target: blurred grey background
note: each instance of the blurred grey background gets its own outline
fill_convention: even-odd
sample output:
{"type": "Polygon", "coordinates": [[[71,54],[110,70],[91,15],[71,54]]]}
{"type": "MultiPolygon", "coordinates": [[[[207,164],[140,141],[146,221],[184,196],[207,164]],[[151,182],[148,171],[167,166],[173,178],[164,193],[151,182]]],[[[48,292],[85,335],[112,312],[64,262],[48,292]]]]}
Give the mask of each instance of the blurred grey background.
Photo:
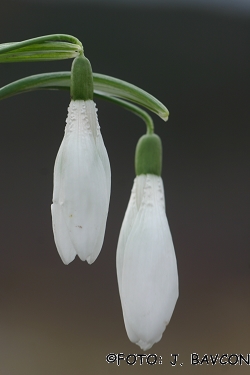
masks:
{"type": "MultiPolygon", "coordinates": [[[[162,340],[145,354],[154,353],[162,357],[162,364],[148,365],[107,364],[105,358],[110,353],[142,353],[140,349],[128,340],[124,327],[116,279],[115,256],[118,235],[130,194],[134,176],[133,162],[136,143],[145,130],[143,122],[126,111],[111,104],[98,100],[99,120],[112,167],[112,194],[104,246],[96,262],[90,266],[77,259],[68,266],[63,265],[55,248],[51,226],[50,210],[54,161],[63,135],[69,97],[68,92],[40,91],[10,98],[1,102],[0,171],[1,175],[0,280],[0,375],[64,375],[133,373],[140,374],[249,374],[249,365],[191,365],[190,354],[196,352],[201,357],[205,354],[242,354],[246,357],[250,353],[249,332],[250,298],[249,294],[250,272],[249,192],[250,142],[249,114],[250,82],[250,1],[201,1],[139,2],[56,1],[52,2],[1,0],[0,42],[18,41],[41,35],[56,33],[72,34],[81,40],[95,72],[111,75],[136,84],[159,98],[170,109],[170,119],[166,124],[154,115],[156,131],[162,138],[164,150],[163,176],[165,188],[167,212],[175,246],[180,278],[180,296],[171,321],[164,334],[162,340]],[[170,363],[172,353],[179,353],[178,366],[172,367],[170,363]]],[[[44,72],[70,70],[71,60],[58,62],[6,64],[0,65],[0,86],[28,75],[44,72]]]]}

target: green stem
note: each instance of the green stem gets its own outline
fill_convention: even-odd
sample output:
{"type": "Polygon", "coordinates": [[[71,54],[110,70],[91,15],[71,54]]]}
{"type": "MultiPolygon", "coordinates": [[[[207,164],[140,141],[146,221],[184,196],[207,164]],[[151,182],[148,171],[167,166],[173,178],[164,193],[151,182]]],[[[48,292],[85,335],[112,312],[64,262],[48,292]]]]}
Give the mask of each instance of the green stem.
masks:
{"type": "Polygon", "coordinates": [[[135,105],[132,104],[123,100],[103,94],[97,93],[94,95],[98,98],[100,98],[111,102],[119,105],[127,110],[128,110],[139,117],[145,122],[147,130],[147,134],[154,134],[154,124],[152,118],[148,114],[148,113],[143,110],[135,105]]]}
{"type": "Polygon", "coordinates": [[[62,34],[54,34],[35,38],[19,42],[14,42],[10,43],[0,44],[0,63],[19,62],[58,60],[70,58],[74,58],[83,52],[83,47],[80,41],[76,38],[70,35],[62,34]]]}
{"type": "Polygon", "coordinates": [[[43,51],[39,53],[38,52],[34,50],[29,53],[21,53],[18,51],[13,53],[7,54],[0,56],[0,63],[24,62],[45,61],[60,60],[74,58],[78,56],[79,52],[75,51],[69,52],[71,51],[58,51],[53,48],[53,52],[47,51],[43,51]]]}
{"type": "Polygon", "coordinates": [[[15,42],[0,44],[0,54],[8,52],[25,47],[35,44],[39,44],[47,42],[58,41],[63,42],[67,42],[71,44],[75,44],[81,47],[81,51],[83,49],[82,44],[78,39],[73,36],[65,34],[50,34],[52,35],[48,35],[34,38],[19,42],[15,42]]]}

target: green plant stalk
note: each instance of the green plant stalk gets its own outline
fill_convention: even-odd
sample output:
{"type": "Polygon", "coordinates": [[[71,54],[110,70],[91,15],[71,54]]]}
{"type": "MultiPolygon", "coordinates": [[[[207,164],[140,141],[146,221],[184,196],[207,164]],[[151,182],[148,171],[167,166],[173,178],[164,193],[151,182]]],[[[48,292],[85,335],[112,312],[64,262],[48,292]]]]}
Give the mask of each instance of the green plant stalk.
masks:
{"type": "Polygon", "coordinates": [[[50,34],[52,35],[47,35],[30,39],[24,41],[18,42],[12,42],[8,43],[0,44],[0,54],[25,47],[33,45],[42,44],[42,43],[59,41],[62,42],[66,42],[80,46],[82,50],[82,44],[78,39],[73,36],[66,34],[50,34]]]}
{"type": "Polygon", "coordinates": [[[145,111],[135,105],[118,98],[105,94],[101,94],[97,92],[96,94],[95,92],[95,97],[100,98],[118,105],[131,112],[142,119],[145,122],[147,130],[147,134],[153,134],[154,132],[154,124],[152,119],[150,115],[145,111]]]}
{"type": "Polygon", "coordinates": [[[54,35],[49,35],[35,38],[19,42],[15,42],[0,44],[0,62],[4,63],[7,62],[35,61],[50,60],[72,58],[78,55],[83,51],[83,47],[80,41],[76,38],[70,35],[62,34],[52,34],[54,35]]]}
{"type": "Polygon", "coordinates": [[[80,52],[76,51],[60,51],[62,50],[56,51],[58,50],[53,49],[53,52],[47,51],[36,52],[34,53],[33,51],[29,52],[21,53],[16,54],[14,53],[7,54],[2,57],[2,59],[0,55],[0,63],[24,62],[45,61],[60,60],[74,58],[78,56],[80,52]]]}

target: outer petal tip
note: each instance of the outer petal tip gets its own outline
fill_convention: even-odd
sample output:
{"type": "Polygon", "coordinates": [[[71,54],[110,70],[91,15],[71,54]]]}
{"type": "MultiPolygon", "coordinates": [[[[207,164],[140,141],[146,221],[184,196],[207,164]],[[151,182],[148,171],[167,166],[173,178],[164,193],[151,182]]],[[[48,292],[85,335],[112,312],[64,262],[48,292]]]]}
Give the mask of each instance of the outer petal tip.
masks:
{"type": "Polygon", "coordinates": [[[63,216],[62,207],[59,205],[55,203],[54,202],[51,206],[52,221],[52,225],[54,236],[56,246],[59,254],[64,264],[67,265],[74,260],[75,256],[76,256],[76,252],[71,241],[68,233],[68,229],[66,226],[63,216]]]}
{"type": "Polygon", "coordinates": [[[73,256],[65,258],[62,253],[61,254],[58,250],[58,252],[64,264],[67,265],[72,262],[75,258],[76,254],[73,255],[73,256]]]}
{"type": "Polygon", "coordinates": [[[135,343],[139,346],[140,346],[141,349],[145,351],[151,348],[152,347],[154,343],[148,343],[141,340],[139,340],[139,341],[135,343]]]}
{"type": "Polygon", "coordinates": [[[95,261],[97,257],[88,256],[86,260],[87,260],[88,264],[91,264],[95,262],[93,261],[95,261]]]}

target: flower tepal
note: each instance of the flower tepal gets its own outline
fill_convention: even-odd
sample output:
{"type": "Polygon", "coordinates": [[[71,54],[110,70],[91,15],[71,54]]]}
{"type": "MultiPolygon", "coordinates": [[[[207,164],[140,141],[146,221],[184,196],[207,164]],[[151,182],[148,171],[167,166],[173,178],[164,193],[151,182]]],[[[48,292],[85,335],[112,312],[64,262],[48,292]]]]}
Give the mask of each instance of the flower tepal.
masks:
{"type": "Polygon", "coordinates": [[[88,99],[88,94],[86,99],[78,99],[78,95],[70,103],[67,117],[64,137],[57,155],[54,170],[54,180],[53,203],[51,207],[53,229],[56,246],[59,253],[64,263],[68,264],[78,255],[81,260],[86,260],[89,264],[93,263],[99,254],[103,243],[109,204],[110,194],[111,178],[110,165],[106,149],[104,145],[97,116],[95,104],[92,99],[88,99]]]}
{"type": "MultiPolygon", "coordinates": [[[[164,189],[162,179],[158,174],[160,169],[157,157],[161,163],[161,155],[157,152],[162,148],[151,146],[157,143],[156,136],[152,134],[153,143],[146,138],[146,148],[151,155],[149,163],[136,164],[137,175],[135,179],[131,195],[122,226],[119,238],[117,252],[117,273],[119,289],[125,325],[129,339],[140,346],[144,350],[149,349],[152,345],[160,340],[165,329],[171,318],[178,296],[178,274],[174,247],[165,211],[164,189]],[[144,173],[137,173],[145,168],[144,173]],[[148,167],[149,173],[145,173],[148,167]]],[[[143,146],[137,151],[137,157],[139,152],[142,158],[144,153],[143,146]]]]}

